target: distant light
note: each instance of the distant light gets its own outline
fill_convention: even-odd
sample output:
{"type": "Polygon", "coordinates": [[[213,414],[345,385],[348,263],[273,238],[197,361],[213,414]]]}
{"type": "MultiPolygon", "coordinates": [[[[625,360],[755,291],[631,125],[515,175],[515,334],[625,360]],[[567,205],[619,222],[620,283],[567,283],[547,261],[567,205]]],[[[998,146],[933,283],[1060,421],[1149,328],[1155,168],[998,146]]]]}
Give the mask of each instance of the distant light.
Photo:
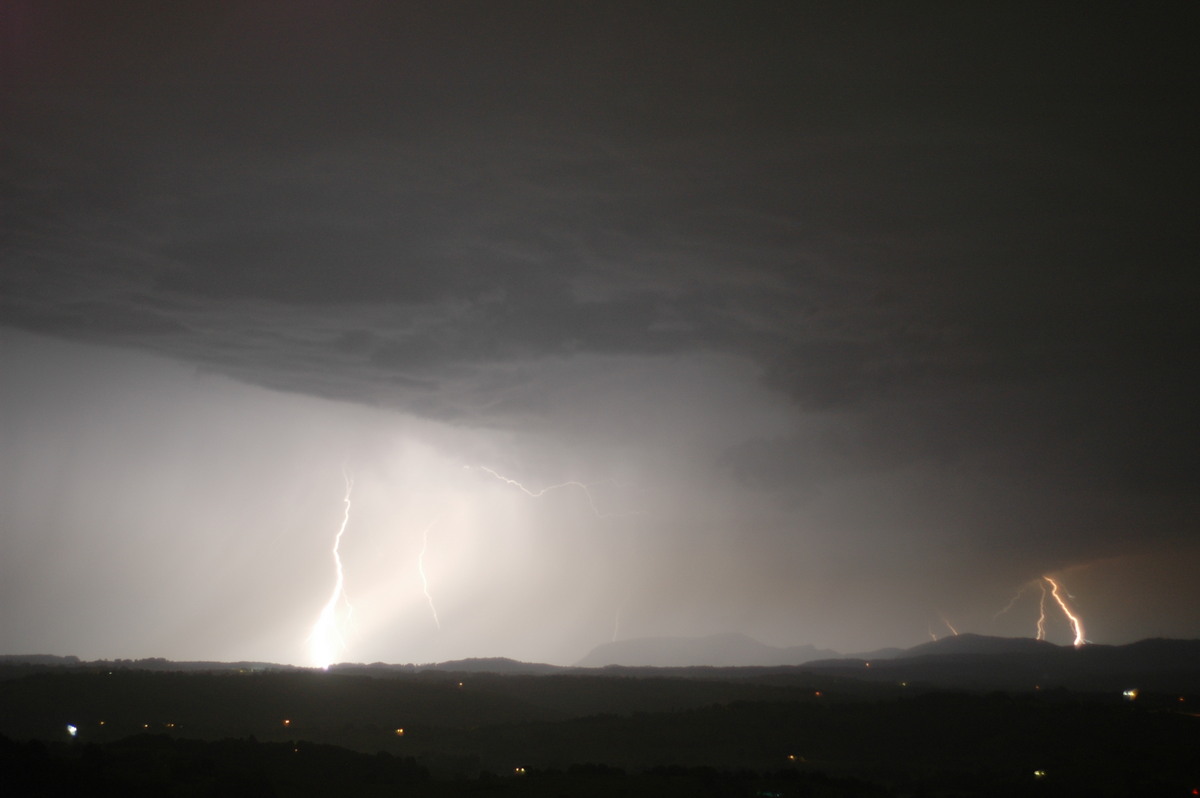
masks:
{"type": "Polygon", "coordinates": [[[1131,701],[1136,700],[1139,694],[1139,690],[1135,688],[1124,690],[1123,695],[1126,699],[1131,701]]]}
{"type": "Polygon", "coordinates": [[[869,662],[865,662],[864,664],[866,668],[870,668],[871,667],[871,663],[869,662]]]}
{"type": "Polygon", "coordinates": [[[291,720],[289,719],[286,719],[282,720],[282,725],[286,727],[286,726],[290,726],[291,720]]]}
{"type": "Polygon", "coordinates": [[[789,761],[796,761],[797,758],[795,754],[789,754],[787,757],[789,761]]]}
{"type": "Polygon", "coordinates": [[[1033,774],[1036,779],[1042,779],[1047,775],[1045,770],[1039,769],[1035,770],[1033,774]]]}
{"type": "Polygon", "coordinates": [[[515,775],[525,775],[526,771],[525,767],[517,767],[513,769],[515,775]]]}
{"type": "Polygon", "coordinates": [[[76,726],[71,724],[67,724],[66,727],[68,734],[72,737],[76,736],[78,730],[76,726]]]}
{"type": "Polygon", "coordinates": [[[457,684],[458,687],[461,688],[464,686],[464,683],[460,681],[457,684]]]}
{"type": "Polygon", "coordinates": [[[819,691],[814,691],[814,697],[818,697],[816,698],[822,697],[822,692],[818,690],[819,691]]]}
{"type": "Polygon", "coordinates": [[[106,721],[102,720],[100,722],[99,720],[99,725],[102,726],[106,725],[106,721]]]}
{"type": "Polygon", "coordinates": [[[396,736],[404,736],[405,732],[406,731],[402,728],[396,728],[394,732],[396,736]]]}

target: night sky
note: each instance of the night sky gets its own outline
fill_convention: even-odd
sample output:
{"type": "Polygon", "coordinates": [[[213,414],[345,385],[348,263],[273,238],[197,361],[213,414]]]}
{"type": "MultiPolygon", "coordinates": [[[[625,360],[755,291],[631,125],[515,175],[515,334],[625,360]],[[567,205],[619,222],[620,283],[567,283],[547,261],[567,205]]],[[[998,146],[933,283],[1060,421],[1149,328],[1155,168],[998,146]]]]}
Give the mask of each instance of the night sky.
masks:
{"type": "MultiPolygon", "coordinates": [[[[27,2],[0,7],[0,651],[112,658],[415,662],[494,656],[568,664],[610,639],[742,632],[766,643],[860,651],[960,632],[1033,637],[1043,574],[1061,582],[1093,643],[1200,636],[1200,424],[1197,420],[1197,70],[1195,4],[1106,7],[1046,3],[366,2],[27,2]]],[[[1070,644],[1072,628],[1047,606],[1046,639],[1070,644]]]]}

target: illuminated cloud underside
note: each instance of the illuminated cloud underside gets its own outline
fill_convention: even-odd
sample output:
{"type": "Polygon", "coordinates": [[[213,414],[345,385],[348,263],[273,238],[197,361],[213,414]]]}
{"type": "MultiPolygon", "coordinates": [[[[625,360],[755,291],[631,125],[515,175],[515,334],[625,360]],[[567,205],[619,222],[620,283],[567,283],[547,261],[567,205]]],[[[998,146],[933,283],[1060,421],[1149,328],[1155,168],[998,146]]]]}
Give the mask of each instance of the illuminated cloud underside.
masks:
{"type": "Polygon", "coordinates": [[[9,4],[0,12],[3,202],[0,241],[0,640],[14,651],[121,657],[256,659],[323,665],[338,659],[415,661],[491,655],[569,663],[612,638],[741,632],[769,643],[863,651],[958,632],[1037,637],[1071,643],[1118,643],[1150,636],[1200,637],[1199,440],[1190,377],[1197,372],[1193,128],[1194,12],[1182,6],[1144,15],[1043,7],[1032,25],[1024,9],[877,7],[866,13],[782,3],[723,9],[645,4],[459,4],[451,11],[369,0],[344,6],[176,3],[169,14],[130,15],[103,3],[84,11],[50,2],[9,4]]]}

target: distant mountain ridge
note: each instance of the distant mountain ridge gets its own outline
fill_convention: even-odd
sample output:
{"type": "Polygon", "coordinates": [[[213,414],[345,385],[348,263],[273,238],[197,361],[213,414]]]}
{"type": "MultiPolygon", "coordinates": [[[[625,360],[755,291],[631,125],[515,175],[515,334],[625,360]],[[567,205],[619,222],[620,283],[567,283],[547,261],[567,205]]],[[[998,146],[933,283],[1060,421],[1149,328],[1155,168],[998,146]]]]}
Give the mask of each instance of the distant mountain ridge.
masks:
{"type": "Polygon", "coordinates": [[[609,642],[596,647],[577,663],[576,667],[624,666],[629,667],[690,667],[695,666],[728,667],[780,666],[799,665],[815,660],[839,657],[839,653],[807,645],[781,648],[767,645],[741,634],[729,633],[700,637],[648,637],[609,642]]]}
{"type": "Polygon", "coordinates": [[[896,657],[872,657],[834,658],[807,662],[803,668],[815,673],[844,675],[863,680],[921,684],[968,689],[1042,690],[1061,687],[1090,691],[1118,691],[1131,688],[1177,692],[1200,691],[1200,640],[1149,639],[1126,645],[1089,644],[1079,647],[1061,646],[1028,638],[1007,638],[962,634],[915,646],[896,657]]]}
{"type": "MultiPolygon", "coordinates": [[[[809,645],[783,648],[768,646],[738,633],[689,638],[664,637],[632,639],[599,645],[573,667],[531,663],[505,658],[475,658],[428,664],[344,663],[331,666],[330,673],[379,677],[419,672],[484,673],[505,676],[617,673],[624,676],[680,676],[705,679],[781,679],[786,683],[815,676],[853,679],[857,681],[954,689],[1031,691],[1061,689],[1118,693],[1131,688],[1175,694],[1200,693],[1200,640],[1148,639],[1125,645],[1088,644],[1079,648],[1030,639],[993,637],[964,633],[902,650],[888,649],[848,657],[809,645]]],[[[307,671],[311,668],[260,662],[176,662],[160,659],[82,661],[75,656],[0,654],[0,681],[45,669],[213,672],[307,671]]]]}

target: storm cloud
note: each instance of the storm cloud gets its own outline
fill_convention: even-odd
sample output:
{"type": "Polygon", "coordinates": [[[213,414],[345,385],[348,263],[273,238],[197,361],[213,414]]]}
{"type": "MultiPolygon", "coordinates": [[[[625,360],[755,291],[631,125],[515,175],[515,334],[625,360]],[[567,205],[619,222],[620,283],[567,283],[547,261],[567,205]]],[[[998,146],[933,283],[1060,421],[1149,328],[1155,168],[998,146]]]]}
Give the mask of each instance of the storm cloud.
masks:
{"type": "MultiPolygon", "coordinates": [[[[920,641],[951,607],[979,632],[1029,633],[991,617],[1023,581],[1054,570],[1089,586],[1098,640],[1198,632],[1196,613],[1176,610],[1148,584],[1107,593],[1097,564],[1160,558],[1164,577],[1197,557],[1195,374],[1195,124],[1185,99],[1197,80],[1187,10],[1075,14],[1034,5],[724,4],[360,4],[10,4],[4,15],[0,320],[3,324],[5,484],[5,607],[35,603],[84,560],[127,578],[131,562],[159,576],[179,567],[193,579],[191,648],[162,637],[143,655],[254,656],[291,661],[330,578],[321,543],[339,514],[344,462],[365,498],[347,535],[395,558],[394,572],[360,563],[365,605],[346,657],[400,660],[494,653],[567,662],[613,634],[744,631],[770,642],[849,648],[920,641]],[[432,535],[457,546],[459,620],[429,629],[412,559],[432,535]],[[567,489],[537,502],[479,471],[484,464],[532,486],[578,481],[605,495],[600,508],[567,489]],[[271,486],[272,497],[317,491],[316,505],[253,500],[242,514],[215,506],[245,479],[271,486]],[[239,601],[199,587],[224,553],[240,552],[239,601]],[[107,521],[92,513],[175,468],[179,479],[107,521]],[[285,546],[300,589],[264,563],[305,522],[311,538],[285,546]],[[242,645],[217,643],[229,612],[244,601],[262,609],[236,621],[242,645]],[[74,540],[112,541],[113,565],[74,540]],[[19,558],[37,562],[41,581],[12,572],[19,558]],[[228,513],[255,522],[231,541],[228,513]],[[1138,618],[1127,609],[1129,592],[1146,592],[1138,618]],[[487,568],[489,558],[515,569],[504,579],[487,568]],[[521,539],[529,551],[491,549],[521,539]]],[[[71,653],[81,631],[64,606],[4,610],[0,625],[14,645],[71,653]]],[[[148,642],[108,631],[85,645],[116,657],[148,642]]],[[[134,598],[111,608],[123,629],[143,612],[134,598]]]]}

